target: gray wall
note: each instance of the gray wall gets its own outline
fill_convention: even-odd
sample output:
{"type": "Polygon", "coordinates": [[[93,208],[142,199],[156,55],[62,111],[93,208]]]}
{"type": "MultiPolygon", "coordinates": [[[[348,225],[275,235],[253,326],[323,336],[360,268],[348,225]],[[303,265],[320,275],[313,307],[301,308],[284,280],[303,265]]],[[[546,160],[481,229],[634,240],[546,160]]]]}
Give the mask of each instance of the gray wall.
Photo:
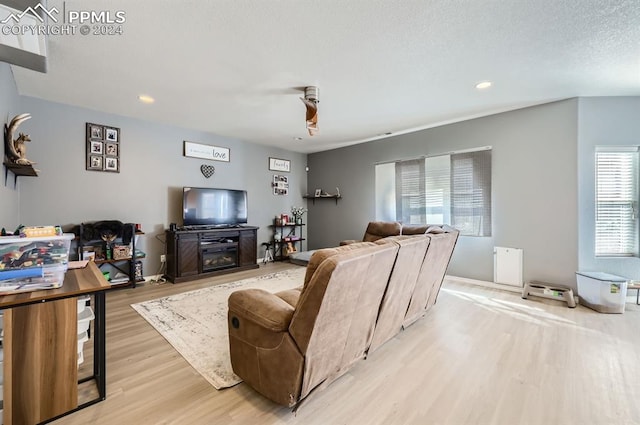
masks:
{"type": "MultiPolygon", "coordinates": [[[[19,189],[24,181],[30,177],[19,177],[15,190],[13,184],[14,180],[13,176],[10,172],[6,185],[4,179],[4,168],[3,170],[2,183],[0,187],[0,228],[4,227],[11,233],[20,223],[20,215],[19,206],[20,194],[19,189]]],[[[19,98],[11,69],[8,64],[0,62],[0,119],[7,123],[16,115],[20,114],[18,102],[19,98]]],[[[3,159],[5,146],[3,137],[2,147],[3,159]]]]}
{"type": "Polygon", "coordinates": [[[493,281],[493,246],[524,248],[524,278],[574,286],[578,262],[577,233],[577,99],[572,99],[495,115],[393,137],[387,139],[309,155],[308,187],[311,192],[317,187],[333,193],[337,185],[343,197],[337,205],[331,200],[316,201],[315,205],[309,204],[309,238],[314,248],[336,245],[340,240],[361,238],[367,223],[375,218],[374,199],[374,163],[485,146],[493,146],[492,175],[493,237],[461,237],[455,251],[449,271],[452,275],[489,281],[493,281]]]}
{"type": "Polygon", "coordinates": [[[595,258],[595,146],[624,146],[629,145],[636,146],[640,145],[640,97],[600,97],[598,98],[579,98],[578,111],[579,120],[578,143],[579,183],[578,187],[580,212],[579,221],[579,270],[584,271],[602,271],[633,279],[638,279],[640,275],[640,259],[636,257],[626,258],[595,258]]]}
{"type": "Polygon", "coordinates": [[[144,263],[144,275],[155,274],[159,267],[159,255],[164,252],[164,231],[172,221],[181,225],[182,186],[214,187],[247,189],[249,198],[249,224],[259,226],[258,244],[271,239],[272,229],[268,228],[276,214],[290,212],[291,205],[303,205],[302,195],[306,190],[306,155],[195,131],[89,110],[28,97],[20,97],[20,111],[32,113],[33,118],[23,124],[23,130],[32,136],[29,158],[37,162],[41,177],[21,180],[20,221],[26,225],[59,224],[68,225],[98,220],[112,219],[140,223],[146,235],[139,238],[140,246],[149,255],[144,263]],[[121,173],[85,171],[85,125],[87,121],[121,128],[121,173]],[[183,157],[183,139],[230,148],[230,163],[183,157]],[[290,194],[286,196],[273,196],[271,186],[273,172],[268,170],[268,156],[291,159],[290,194]],[[209,180],[200,173],[200,166],[205,163],[214,165],[217,171],[209,180]]]}

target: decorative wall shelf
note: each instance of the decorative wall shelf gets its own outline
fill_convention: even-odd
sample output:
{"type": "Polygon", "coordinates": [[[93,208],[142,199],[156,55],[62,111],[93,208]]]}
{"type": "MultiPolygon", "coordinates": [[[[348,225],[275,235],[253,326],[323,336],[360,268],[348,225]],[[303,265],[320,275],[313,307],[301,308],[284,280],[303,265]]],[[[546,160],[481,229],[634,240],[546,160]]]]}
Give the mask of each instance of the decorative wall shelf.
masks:
{"type": "Polygon", "coordinates": [[[32,167],[34,166],[30,164],[26,165],[8,162],[4,162],[5,170],[5,186],[7,185],[8,173],[9,169],[14,175],[14,190],[17,183],[17,176],[28,176],[37,177],[38,175],[37,170],[32,167]]]}
{"type": "Polygon", "coordinates": [[[314,196],[306,195],[302,197],[305,199],[311,199],[314,205],[316,199],[320,200],[329,199],[334,199],[337,205],[339,199],[341,199],[341,195],[328,195],[314,196]]]}

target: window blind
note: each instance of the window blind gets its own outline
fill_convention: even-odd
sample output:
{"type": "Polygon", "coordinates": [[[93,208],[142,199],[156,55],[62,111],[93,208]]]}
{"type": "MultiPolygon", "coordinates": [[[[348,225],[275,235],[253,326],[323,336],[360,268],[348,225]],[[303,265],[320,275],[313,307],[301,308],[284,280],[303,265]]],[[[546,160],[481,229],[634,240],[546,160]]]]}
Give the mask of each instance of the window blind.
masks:
{"type": "Polygon", "coordinates": [[[637,210],[638,188],[638,153],[637,148],[632,151],[596,151],[596,207],[595,250],[596,256],[638,256],[638,221],[637,210]]]}
{"type": "Polygon", "coordinates": [[[491,236],[491,149],[483,149],[430,157],[398,161],[392,164],[376,164],[376,219],[381,220],[393,219],[405,224],[415,225],[434,224],[449,224],[461,231],[462,235],[491,236]],[[388,205],[390,197],[395,199],[395,206],[388,205]],[[387,172],[390,165],[394,165],[395,173],[387,172]],[[389,196],[391,186],[395,191],[394,196],[389,196]],[[395,181],[388,182],[389,178],[395,181]]]}
{"type": "Polygon", "coordinates": [[[401,222],[407,224],[426,224],[425,219],[425,163],[424,158],[397,162],[395,179],[396,187],[396,218],[401,222]]]}
{"type": "Polygon", "coordinates": [[[451,177],[452,181],[451,212],[452,216],[451,225],[463,234],[482,236],[491,236],[491,150],[485,150],[451,155],[451,177]]]}

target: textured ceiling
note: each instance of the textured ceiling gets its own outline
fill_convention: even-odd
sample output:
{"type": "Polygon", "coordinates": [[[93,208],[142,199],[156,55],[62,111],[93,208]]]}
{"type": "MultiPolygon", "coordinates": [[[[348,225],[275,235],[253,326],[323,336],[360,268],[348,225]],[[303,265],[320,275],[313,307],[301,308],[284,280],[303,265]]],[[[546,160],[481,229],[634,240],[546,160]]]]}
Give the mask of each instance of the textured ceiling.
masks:
{"type": "MultiPolygon", "coordinates": [[[[51,36],[49,40],[49,71],[46,75],[14,66],[15,79],[21,94],[118,114],[212,132],[223,136],[305,152],[313,152],[377,138],[385,132],[398,133],[570,97],[640,95],[640,1],[574,0],[401,0],[279,0],[172,1],[162,0],[110,1],[66,0],[65,9],[125,11],[124,35],[51,36]],[[299,88],[313,84],[320,88],[319,134],[309,138],[305,128],[305,111],[299,88]],[[153,105],[142,105],[136,97],[143,92],[157,99],[153,105]],[[473,85],[482,80],[493,81],[492,88],[478,92],[473,85]]],[[[48,5],[63,8],[62,1],[49,1],[48,5]]]]}

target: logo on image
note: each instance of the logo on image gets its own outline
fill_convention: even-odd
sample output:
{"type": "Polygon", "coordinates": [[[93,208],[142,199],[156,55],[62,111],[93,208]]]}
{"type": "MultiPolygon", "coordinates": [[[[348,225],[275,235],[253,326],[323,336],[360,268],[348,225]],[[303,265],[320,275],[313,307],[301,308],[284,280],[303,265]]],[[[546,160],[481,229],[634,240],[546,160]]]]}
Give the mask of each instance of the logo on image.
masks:
{"type": "Polygon", "coordinates": [[[66,2],[63,2],[62,13],[55,7],[48,8],[40,3],[22,10],[18,10],[0,3],[0,14],[1,34],[7,36],[12,36],[32,35],[36,36],[69,35],[122,35],[124,31],[123,25],[126,21],[126,13],[122,10],[113,11],[109,10],[71,10],[66,8],[66,2]]]}

